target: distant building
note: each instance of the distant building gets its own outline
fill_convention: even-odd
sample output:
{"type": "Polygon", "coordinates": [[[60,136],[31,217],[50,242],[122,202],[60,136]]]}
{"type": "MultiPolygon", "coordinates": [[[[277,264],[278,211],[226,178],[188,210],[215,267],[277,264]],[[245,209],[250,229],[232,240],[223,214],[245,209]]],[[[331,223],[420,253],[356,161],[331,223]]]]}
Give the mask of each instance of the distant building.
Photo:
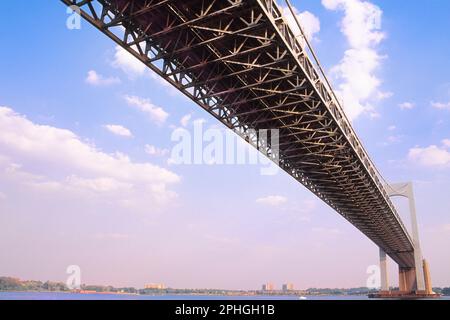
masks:
{"type": "Polygon", "coordinates": [[[164,284],[159,284],[153,283],[151,284],[147,284],[143,287],[146,289],[157,289],[159,290],[164,289],[166,288],[164,284]]]}
{"type": "Polygon", "coordinates": [[[290,291],[294,290],[294,285],[291,283],[286,283],[288,284],[283,284],[282,287],[282,291],[290,291]]]}
{"type": "Polygon", "coordinates": [[[262,286],[262,290],[265,291],[273,291],[274,289],[274,285],[271,283],[266,283],[268,284],[263,284],[262,286]]]}

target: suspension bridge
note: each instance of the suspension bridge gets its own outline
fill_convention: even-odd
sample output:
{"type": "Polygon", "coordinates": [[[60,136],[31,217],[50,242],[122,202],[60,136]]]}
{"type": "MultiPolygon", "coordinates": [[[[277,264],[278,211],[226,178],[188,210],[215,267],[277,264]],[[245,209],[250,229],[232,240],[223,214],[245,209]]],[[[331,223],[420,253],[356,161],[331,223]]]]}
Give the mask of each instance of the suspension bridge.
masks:
{"type": "Polygon", "coordinates": [[[386,254],[399,265],[399,292],[393,295],[432,295],[428,266],[423,261],[419,240],[411,185],[398,185],[396,189],[386,184],[374,165],[346,116],[301,26],[301,21],[295,20],[296,25],[290,26],[284,13],[289,12],[295,17],[292,5],[286,0],[284,9],[273,0],[61,0],[104,34],[222,123],[251,143],[258,139],[250,133],[263,129],[276,129],[278,133],[277,146],[267,140],[262,147],[269,158],[276,158],[279,166],[362,232],[380,248],[381,293],[389,294],[386,266],[386,254]],[[413,223],[412,236],[408,232],[390,198],[396,195],[409,197],[413,223]],[[293,32],[298,27],[300,34],[293,32]]]}

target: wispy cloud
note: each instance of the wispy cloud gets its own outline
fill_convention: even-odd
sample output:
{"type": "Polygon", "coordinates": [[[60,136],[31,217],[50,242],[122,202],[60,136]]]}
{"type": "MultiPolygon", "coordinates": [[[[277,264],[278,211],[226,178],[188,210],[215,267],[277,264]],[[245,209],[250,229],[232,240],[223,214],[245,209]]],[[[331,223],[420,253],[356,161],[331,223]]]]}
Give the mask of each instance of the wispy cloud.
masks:
{"type": "Polygon", "coordinates": [[[265,205],[274,206],[278,206],[283,204],[287,202],[288,199],[286,197],[278,195],[272,195],[264,197],[263,197],[256,199],[256,203],[265,205]]]}
{"type": "Polygon", "coordinates": [[[388,136],[386,141],[382,144],[385,146],[387,146],[400,143],[402,141],[403,137],[404,136],[400,135],[396,134],[398,135],[390,135],[388,136]]]}
{"type": "Polygon", "coordinates": [[[445,139],[441,141],[443,142],[442,143],[446,148],[450,148],[450,139],[445,139]]]}
{"type": "Polygon", "coordinates": [[[379,100],[383,100],[391,98],[391,97],[395,94],[391,92],[387,92],[379,91],[377,94],[377,99],[379,100]]]}
{"type": "Polygon", "coordinates": [[[450,102],[445,103],[439,102],[431,102],[432,107],[437,109],[444,110],[450,110],[450,102]]]}
{"type": "Polygon", "coordinates": [[[164,149],[158,148],[152,145],[147,144],[146,146],[145,144],[145,151],[148,155],[153,156],[164,156],[169,154],[169,150],[168,149],[164,149]]]}
{"type": "Polygon", "coordinates": [[[124,97],[128,105],[136,107],[139,110],[149,115],[151,120],[160,125],[165,122],[169,115],[163,108],[155,105],[150,102],[150,100],[136,96],[128,96],[128,95],[124,97]]]}
{"type": "Polygon", "coordinates": [[[400,109],[405,110],[409,110],[414,108],[415,106],[415,104],[411,102],[404,102],[400,104],[399,105],[400,109]]]}
{"type": "Polygon", "coordinates": [[[124,137],[133,137],[133,135],[130,130],[125,127],[121,125],[109,124],[102,126],[110,132],[116,135],[124,137]]]}
{"type": "Polygon", "coordinates": [[[390,131],[394,131],[398,128],[394,125],[392,125],[388,127],[388,130],[390,131]]]}
{"type": "Polygon", "coordinates": [[[192,116],[190,115],[192,114],[188,114],[184,116],[183,116],[180,121],[180,124],[184,127],[186,127],[188,124],[192,116]]]}
{"type": "Polygon", "coordinates": [[[284,216],[289,223],[300,222],[310,222],[312,219],[312,217],[317,210],[318,203],[318,199],[304,199],[300,201],[291,202],[290,201],[288,205],[283,206],[282,210],[277,213],[284,212],[284,216]]]}
{"type": "Polygon", "coordinates": [[[441,167],[441,168],[450,166],[450,151],[448,150],[450,147],[450,139],[444,139],[441,146],[432,145],[424,148],[418,147],[413,148],[409,150],[408,159],[420,165],[428,167],[441,167]]]}
{"type": "Polygon", "coordinates": [[[115,77],[105,77],[99,74],[94,70],[89,70],[87,76],[85,80],[86,82],[87,83],[94,86],[107,86],[111,85],[118,84],[121,82],[119,78],[115,77]]]}
{"type": "Polygon", "coordinates": [[[116,179],[108,177],[88,178],[82,178],[75,175],[67,177],[64,182],[71,186],[86,190],[94,191],[98,193],[115,191],[128,189],[129,191],[133,185],[127,182],[122,182],[116,179]]]}

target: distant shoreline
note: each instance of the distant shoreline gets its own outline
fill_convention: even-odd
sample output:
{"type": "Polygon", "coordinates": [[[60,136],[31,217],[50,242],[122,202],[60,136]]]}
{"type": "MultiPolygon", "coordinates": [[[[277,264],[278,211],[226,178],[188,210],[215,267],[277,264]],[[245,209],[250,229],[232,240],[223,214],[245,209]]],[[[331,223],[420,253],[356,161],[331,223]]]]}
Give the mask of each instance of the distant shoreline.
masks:
{"type": "Polygon", "coordinates": [[[276,293],[264,293],[262,292],[256,293],[251,292],[247,293],[224,293],[216,292],[218,293],[196,292],[165,292],[143,293],[114,292],[86,291],[80,290],[82,291],[73,290],[75,291],[61,291],[39,290],[0,290],[0,293],[53,293],[76,294],[80,294],[87,295],[91,294],[120,295],[127,295],[160,296],[187,296],[185,295],[194,296],[234,296],[238,297],[265,296],[331,296],[329,295],[338,296],[363,296],[367,295],[363,293],[359,294],[347,294],[305,293],[286,293],[282,292],[276,293]]]}
{"type": "MultiPolygon", "coordinates": [[[[80,289],[71,290],[65,283],[61,282],[26,280],[10,277],[0,277],[0,292],[29,292],[50,293],[54,292],[59,293],[100,294],[160,296],[181,296],[185,295],[196,296],[218,296],[243,297],[272,296],[276,297],[285,296],[351,296],[365,296],[378,292],[378,290],[365,287],[353,288],[310,288],[303,290],[233,290],[204,288],[198,289],[188,288],[182,289],[178,288],[148,288],[140,289],[132,287],[121,287],[117,288],[109,285],[90,285],[82,284],[80,289]]],[[[450,295],[450,288],[432,288],[437,293],[445,295],[450,295]]]]}

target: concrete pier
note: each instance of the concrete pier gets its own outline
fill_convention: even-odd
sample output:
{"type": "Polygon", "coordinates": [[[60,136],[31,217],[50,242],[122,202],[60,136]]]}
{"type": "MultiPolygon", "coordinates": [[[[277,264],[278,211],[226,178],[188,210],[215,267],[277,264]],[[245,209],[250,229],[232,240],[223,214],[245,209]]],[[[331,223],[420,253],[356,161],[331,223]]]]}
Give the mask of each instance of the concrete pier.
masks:
{"type": "Polygon", "coordinates": [[[414,267],[405,268],[399,266],[399,291],[390,291],[387,276],[387,267],[386,254],[380,247],[380,263],[381,281],[380,292],[375,294],[370,294],[369,298],[405,298],[409,299],[414,298],[435,298],[441,296],[432,291],[431,277],[427,261],[422,258],[422,254],[419,237],[418,225],[414,197],[412,183],[402,183],[385,186],[389,197],[399,196],[408,198],[412,229],[412,238],[414,246],[414,267]]]}

